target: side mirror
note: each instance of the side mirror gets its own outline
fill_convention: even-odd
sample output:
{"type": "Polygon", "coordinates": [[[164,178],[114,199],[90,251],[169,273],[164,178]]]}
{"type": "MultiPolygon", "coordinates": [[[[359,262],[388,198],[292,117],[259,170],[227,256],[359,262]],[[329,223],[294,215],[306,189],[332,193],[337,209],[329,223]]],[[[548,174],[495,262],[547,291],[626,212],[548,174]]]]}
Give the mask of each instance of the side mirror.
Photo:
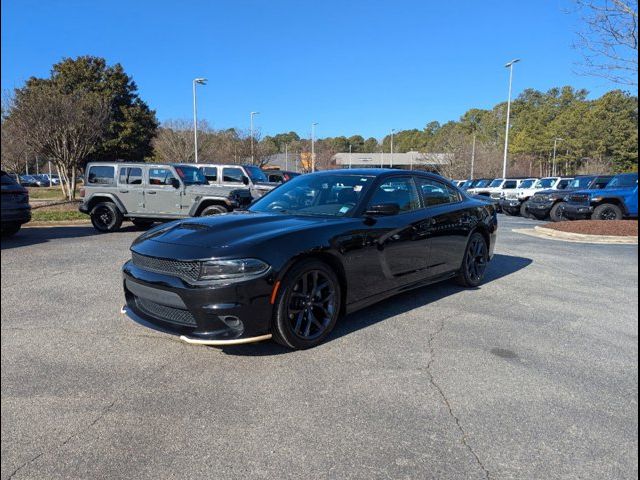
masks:
{"type": "Polygon", "coordinates": [[[369,206],[366,211],[364,215],[371,216],[390,216],[397,215],[400,211],[400,206],[396,203],[383,203],[369,206]]]}
{"type": "Polygon", "coordinates": [[[248,177],[247,176],[243,176],[242,181],[244,185],[249,185],[250,181],[248,177]]]}
{"type": "Polygon", "coordinates": [[[175,178],[171,178],[170,182],[172,187],[176,189],[180,188],[181,185],[179,180],[178,179],[174,177],[175,178]]]}

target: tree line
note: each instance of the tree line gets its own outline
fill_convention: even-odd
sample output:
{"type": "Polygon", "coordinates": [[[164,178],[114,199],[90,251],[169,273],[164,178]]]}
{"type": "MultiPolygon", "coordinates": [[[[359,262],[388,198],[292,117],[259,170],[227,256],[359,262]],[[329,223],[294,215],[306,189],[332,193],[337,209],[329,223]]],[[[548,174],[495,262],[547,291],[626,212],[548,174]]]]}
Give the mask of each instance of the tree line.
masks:
{"type": "MultiPolygon", "coordinates": [[[[75,59],[65,59],[54,65],[48,78],[31,78],[2,104],[2,168],[12,172],[23,172],[26,164],[51,160],[62,179],[66,196],[74,198],[76,177],[87,161],[110,160],[168,162],[192,162],[194,158],[193,124],[186,120],[157,121],[155,112],[139,97],[136,84],[120,64],[110,65],[101,57],[82,56],[75,59]]],[[[542,92],[534,89],[526,89],[513,101],[510,139],[509,172],[513,175],[545,175],[550,173],[554,147],[561,173],[637,171],[638,153],[638,97],[621,90],[613,90],[596,99],[588,99],[588,91],[566,86],[542,92]]],[[[441,173],[450,177],[465,178],[469,177],[472,152],[475,157],[475,175],[491,177],[501,174],[506,117],[506,101],[488,109],[470,109],[457,120],[443,123],[432,121],[419,128],[394,133],[394,152],[451,153],[453,161],[441,168],[441,173]]],[[[292,157],[309,156],[312,142],[293,131],[262,137],[260,133],[234,128],[215,130],[203,121],[198,124],[198,154],[200,161],[216,163],[254,163],[263,167],[275,153],[289,152],[292,157]]],[[[339,152],[391,152],[391,135],[381,139],[352,135],[316,139],[316,167],[323,169],[334,167],[332,157],[339,152]]]]}

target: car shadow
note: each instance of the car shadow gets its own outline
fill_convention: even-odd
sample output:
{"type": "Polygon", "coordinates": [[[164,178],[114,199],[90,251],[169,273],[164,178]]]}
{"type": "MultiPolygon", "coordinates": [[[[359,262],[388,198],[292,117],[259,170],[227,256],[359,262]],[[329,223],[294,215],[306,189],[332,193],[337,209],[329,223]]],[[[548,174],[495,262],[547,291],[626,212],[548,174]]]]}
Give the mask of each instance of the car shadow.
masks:
{"type": "MultiPolygon", "coordinates": [[[[363,329],[382,321],[424,306],[465,290],[452,281],[446,281],[400,294],[347,316],[339,320],[334,330],[324,342],[329,342],[358,330],[363,329]]],[[[506,255],[496,254],[491,262],[484,281],[485,284],[495,281],[525,268],[531,264],[532,260],[528,258],[506,255]]],[[[221,348],[227,355],[250,356],[264,356],[284,354],[292,351],[272,341],[238,346],[221,348]]],[[[482,289],[481,285],[476,290],[482,289]]]]}
{"type": "MultiPolygon", "coordinates": [[[[2,238],[0,244],[1,250],[5,250],[39,244],[46,243],[50,241],[58,239],[77,238],[99,235],[111,235],[98,233],[91,225],[82,224],[84,225],[64,226],[38,226],[23,228],[18,233],[11,237],[2,238]]],[[[132,232],[143,232],[146,228],[139,228],[131,224],[123,227],[113,234],[132,232]]]]}

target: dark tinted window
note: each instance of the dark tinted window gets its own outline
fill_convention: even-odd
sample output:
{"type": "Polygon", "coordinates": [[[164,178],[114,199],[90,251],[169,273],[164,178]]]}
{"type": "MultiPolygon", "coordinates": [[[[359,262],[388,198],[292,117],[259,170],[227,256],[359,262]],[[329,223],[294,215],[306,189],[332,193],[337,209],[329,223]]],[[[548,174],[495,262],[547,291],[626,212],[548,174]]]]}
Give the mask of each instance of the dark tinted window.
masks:
{"type": "Polygon", "coordinates": [[[513,189],[517,187],[517,181],[515,180],[509,180],[505,182],[503,186],[503,189],[513,189]]]}
{"type": "Polygon", "coordinates": [[[17,183],[14,178],[3,171],[1,175],[0,180],[2,185],[13,185],[17,183]]]}
{"type": "Polygon", "coordinates": [[[97,184],[110,185],[114,183],[115,171],[115,167],[111,166],[92,166],[89,170],[87,178],[87,182],[90,184],[97,184]]]}
{"type": "Polygon", "coordinates": [[[397,204],[400,208],[400,212],[406,212],[419,209],[420,203],[418,193],[415,185],[411,177],[393,177],[377,187],[374,192],[369,202],[369,206],[393,203],[397,204]]]}
{"type": "Polygon", "coordinates": [[[142,169],[138,167],[120,167],[119,184],[142,185],[142,169]]]}
{"type": "Polygon", "coordinates": [[[269,174],[268,179],[269,182],[280,183],[284,181],[284,178],[279,174],[269,174]]]}
{"type": "Polygon", "coordinates": [[[217,168],[215,167],[201,167],[201,170],[204,175],[209,183],[217,182],[217,168]]]}
{"type": "Polygon", "coordinates": [[[571,182],[571,180],[561,180],[558,184],[557,189],[562,190],[566,189],[569,185],[571,182]]]}
{"type": "Polygon", "coordinates": [[[460,196],[458,191],[451,187],[443,183],[427,178],[418,177],[416,180],[423,199],[423,203],[427,207],[444,204],[453,203],[460,201],[460,196]]]}
{"type": "Polygon", "coordinates": [[[241,168],[223,168],[223,181],[226,182],[239,183],[243,183],[244,174],[241,168]]]}
{"type": "Polygon", "coordinates": [[[149,184],[151,185],[158,186],[171,185],[171,181],[174,177],[173,173],[170,169],[158,168],[153,168],[149,170],[149,184]]]}

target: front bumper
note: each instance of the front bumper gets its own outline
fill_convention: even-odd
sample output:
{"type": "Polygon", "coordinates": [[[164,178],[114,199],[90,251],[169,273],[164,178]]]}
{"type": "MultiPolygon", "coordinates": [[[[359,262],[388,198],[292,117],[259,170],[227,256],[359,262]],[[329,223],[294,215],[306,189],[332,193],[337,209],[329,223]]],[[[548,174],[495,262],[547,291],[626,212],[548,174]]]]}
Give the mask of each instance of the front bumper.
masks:
{"type": "Polygon", "coordinates": [[[192,286],[177,277],[143,270],[129,261],[123,267],[123,285],[126,301],[123,312],[136,322],[157,330],[175,335],[190,343],[210,345],[230,345],[270,339],[273,306],[270,302],[273,286],[265,276],[247,281],[218,286],[192,286]]]}
{"type": "Polygon", "coordinates": [[[593,207],[589,205],[580,204],[564,203],[561,207],[561,213],[563,217],[573,220],[582,219],[589,219],[593,212],[593,207]]]}
{"type": "Polygon", "coordinates": [[[527,205],[528,211],[531,213],[540,215],[544,216],[548,215],[555,202],[551,201],[537,202],[529,201],[527,205]]]}
{"type": "Polygon", "coordinates": [[[21,225],[27,223],[31,220],[31,207],[28,205],[22,207],[12,208],[2,208],[1,213],[1,224],[19,224],[21,225]]]}
{"type": "Polygon", "coordinates": [[[500,208],[504,211],[515,214],[519,213],[521,205],[521,201],[516,199],[500,199],[499,204],[500,208]]]}

